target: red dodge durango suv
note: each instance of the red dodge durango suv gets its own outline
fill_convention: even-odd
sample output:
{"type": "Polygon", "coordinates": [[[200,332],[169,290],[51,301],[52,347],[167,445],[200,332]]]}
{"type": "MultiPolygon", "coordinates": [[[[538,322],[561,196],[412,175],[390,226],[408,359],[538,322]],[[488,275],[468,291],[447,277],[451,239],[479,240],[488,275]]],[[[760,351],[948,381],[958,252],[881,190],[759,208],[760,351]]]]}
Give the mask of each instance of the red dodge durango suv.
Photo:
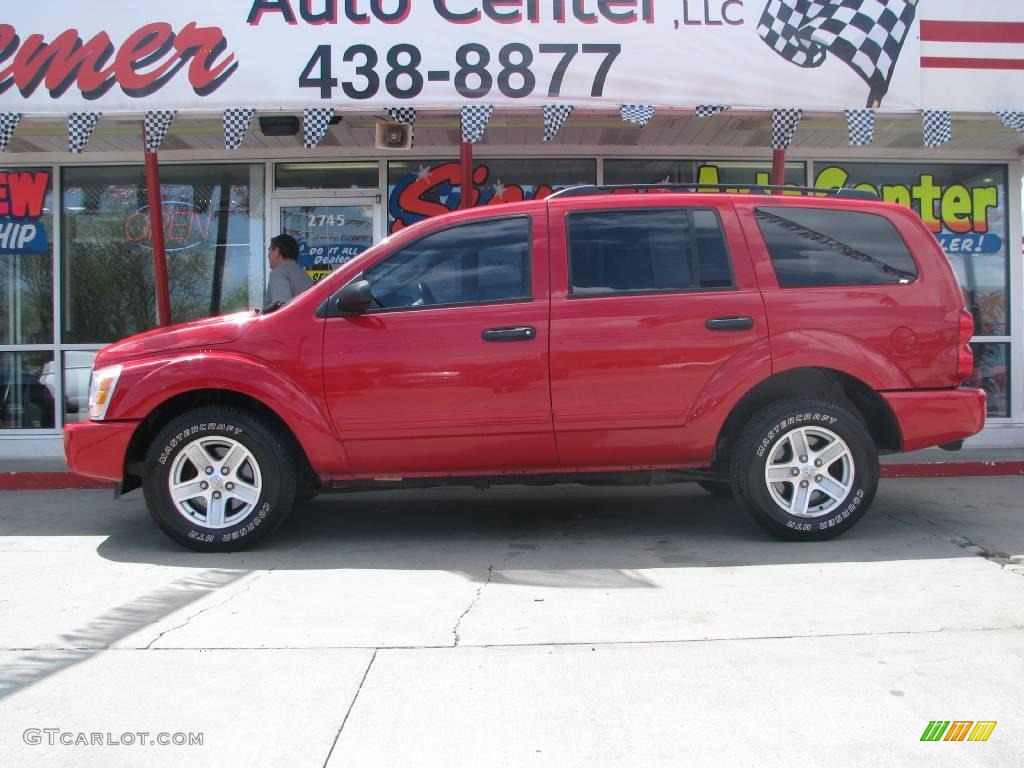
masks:
{"type": "Polygon", "coordinates": [[[658,186],[638,191],[584,185],[541,200],[468,210],[427,220],[389,237],[287,304],[147,332],[106,347],[96,357],[89,397],[90,421],[66,426],[67,463],[79,474],[118,481],[121,493],[141,486],[154,521],[174,540],[198,550],[229,550],[251,545],[281,524],[296,500],[326,490],[492,483],[611,483],[695,480],[712,493],[730,496],[771,533],[794,540],[826,539],[852,527],[870,507],[878,483],[878,453],[956,444],[983,428],[985,393],[960,386],[972,374],[972,320],[947,257],[914,212],[849,190],[768,189],[746,194],[658,186]]]}

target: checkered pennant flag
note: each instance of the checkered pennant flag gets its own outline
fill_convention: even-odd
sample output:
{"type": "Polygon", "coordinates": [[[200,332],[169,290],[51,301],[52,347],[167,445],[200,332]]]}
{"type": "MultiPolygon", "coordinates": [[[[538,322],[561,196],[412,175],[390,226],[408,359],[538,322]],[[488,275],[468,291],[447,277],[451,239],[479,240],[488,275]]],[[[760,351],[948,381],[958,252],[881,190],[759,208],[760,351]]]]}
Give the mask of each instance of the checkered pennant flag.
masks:
{"type": "Polygon", "coordinates": [[[574,105],[558,104],[554,105],[543,105],[544,130],[543,141],[547,142],[551,141],[562,127],[574,109],[574,105]]]}
{"type": "Polygon", "coordinates": [[[415,137],[415,128],[416,112],[414,107],[389,107],[385,110],[391,122],[404,123],[411,125],[410,136],[411,144],[414,145],[415,137]]]}
{"type": "Polygon", "coordinates": [[[150,110],[145,113],[144,120],[145,143],[147,152],[158,152],[176,114],[176,110],[150,110]]]}
{"type": "Polygon", "coordinates": [[[482,141],[486,127],[493,112],[493,105],[472,105],[461,107],[462,142],[474,144],[482,141]]]}
{"type": "Polygon", "coordinates": [[[69,151],[73,153],[79,153],[83,152],[89,140],[102,113],[98,112],[86,112],[84,113],[70,113],[68,122],[69,142],[69,151]]]}
{"type": "Polygon", "coordinates": [[[951,121],[951,113],[947,111],[925,110],[922,114],[923,137],[925,146],[929,148],[936,148],[946,144],[952,137],[951,121]]]}
{"type": "Polygon", "coordinates": [[[0,113],[0,153],[4,152],[13,135],[22,115],[21,113],[0,113]]]}
{"type": "Polygon", "coordinates": [[[326,135],[335,109],[329,107],[304,108],[303,118],[304,145],[306,149],[314,149],[326,135]]]}
{"type": "Polygon", "coordinates": [[[700,118],[708,118],[732,108],[726,105],[698,105],[696,108],[696,116],[700,118]]]}
{"type": "Polygon", "coordinates": [[[875,127],[875,109],[852,109],[846,111],[846,115],[848,126],[849,146],[854,147],[866,146],[872,144],[875,127]]]}
{"type": "Polygon", "coordinates": [[[870,86],[867,107],[878,107],[888,90],[891,78],[903,45],[911,30],[915,17],[917,0],[768,0],[758,25],[758,33],[765,42],[782,57],[800,67],[811,68],[820,66],[830,53],[846,63],[870,86]]]}
{"type": "Polygon", "coordinates": [[[781,109],[772,111],[772,149],[788,149],[791,143],[802,117],[802,109],[781,109]]]}
{"type": "Polygon", "coordinates": [[[225,149],[230,150],[237,150],[248,130],[256,109],[246,108],[225,109],[223,117],[225,140],[225,149]]]}
{"type": "Polygon", "coordinates": [[[620,107],[620,113],[623,121],[641,126],[646,126],[653,117],[655,112],[655,107],[650,105],[622,104],[620,107]]]}
{"type": "Polygon", "coordinates": [[[1020,133],[1024,133],[1024,112],[1016,111],[996,111],[995,114],[999,117],[1001,122],[1005,127],[1013,129],[1020,133]]]}

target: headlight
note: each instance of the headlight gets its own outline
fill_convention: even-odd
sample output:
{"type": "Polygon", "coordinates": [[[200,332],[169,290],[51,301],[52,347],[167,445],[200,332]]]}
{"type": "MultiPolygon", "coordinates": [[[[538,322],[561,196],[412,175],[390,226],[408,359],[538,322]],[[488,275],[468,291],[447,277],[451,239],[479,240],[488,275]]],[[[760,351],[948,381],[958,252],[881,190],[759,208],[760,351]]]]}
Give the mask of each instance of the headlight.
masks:
{"type": "Polygon", "coordinates": [[[114,393],[122,369],[122,365],[114,365],[98,370],[93,370],[91,378],[89,392],[89,414],[91,420],[103,420],[114,393]]]}

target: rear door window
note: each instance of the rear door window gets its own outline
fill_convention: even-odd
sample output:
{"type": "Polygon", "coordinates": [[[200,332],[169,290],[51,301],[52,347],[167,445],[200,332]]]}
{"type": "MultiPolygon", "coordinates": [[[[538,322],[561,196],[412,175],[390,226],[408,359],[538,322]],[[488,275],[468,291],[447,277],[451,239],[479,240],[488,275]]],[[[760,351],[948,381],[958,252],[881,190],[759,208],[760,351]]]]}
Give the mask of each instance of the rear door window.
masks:
{"type": "Polygon", "coordinates": [[[579,297],[625,293],[673,292],[733,287],[733,276],[722,228],[717,213],[710,209],[659,208],[653,209],[607,210],[572,213],[567,217],[570,269],[570,296],[579,297]]]}
{"type": "Polygon", "coordinates": [[[912,282],[917,276],[916,266],[906,245],[890,221],[882,216],[852,211],[782,206],[756,208],[755,216],[768,249],[779,284],[783,288],[821,286],[898,284],[912,282]]]}

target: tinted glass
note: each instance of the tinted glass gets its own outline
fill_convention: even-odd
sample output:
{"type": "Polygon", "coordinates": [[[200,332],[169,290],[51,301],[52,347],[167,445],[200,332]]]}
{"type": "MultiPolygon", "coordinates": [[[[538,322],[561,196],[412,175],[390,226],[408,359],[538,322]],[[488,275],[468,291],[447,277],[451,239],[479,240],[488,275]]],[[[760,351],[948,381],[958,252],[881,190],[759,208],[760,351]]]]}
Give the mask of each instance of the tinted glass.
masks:
{"type": "Polygon", "coordinates": [[[732,286],[731,271],[724,239],[717,216],[712,210],[665,209],[655,210],[601,211],[570,214],[567,223],[569,240],[571,295],[583,296],[635,291],[676,291],[732,286]]]}
{"type": "Polygon", "coordinates": [[[780,286],[791,287],[908,283],[917,277],[916,267],[906,246],[888,219],[876,215],[847,211],[794,207],[757,208],[755,215],[769,251],[780,286]]]}
{"type": "Polygon", "coordinates": [[[22,353],[0,352],[0,429],[52,429],[55,425],[55,372],[52,352],[30,352],[22,353]]]}
{"type": "Polygon", "coordinates": [[[366,273],[376,300],[374,307],[387,309],[402,307],[481,303],[530,298],[530,222],[525,216],[481,222],[455,227],[429,235],[396,253],[366,273]]]}
{"type": "Polygon", "coordinates": [[[279,190],[292,189],[342,189],[375,188],[379,187],[379,169],[377,161],[361,161],[357,162],[298,163],[279,163],[274,165],[275,179],[275,188],[279,190]]]}

